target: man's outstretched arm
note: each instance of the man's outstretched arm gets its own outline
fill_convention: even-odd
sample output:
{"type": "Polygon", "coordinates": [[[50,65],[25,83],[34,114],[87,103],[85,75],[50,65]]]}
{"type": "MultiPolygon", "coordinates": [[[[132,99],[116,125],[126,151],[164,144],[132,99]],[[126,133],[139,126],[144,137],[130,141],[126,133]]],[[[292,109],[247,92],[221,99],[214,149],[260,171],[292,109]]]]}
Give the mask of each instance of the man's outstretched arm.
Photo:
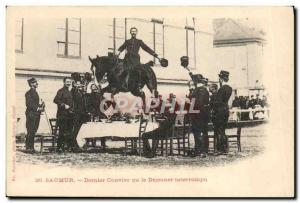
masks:
{"type": "Polygon", "coordinates": [[[155,52],[142,41],[141,42],[141,48],[148,53],[153,56],[156,57],[158,56],[155,52]]]}
{"type": "Polygon", "coordinates": [[[127,45],[126,41],[119,47],[118,51],[121,52],[125,50],[127,45]]]}

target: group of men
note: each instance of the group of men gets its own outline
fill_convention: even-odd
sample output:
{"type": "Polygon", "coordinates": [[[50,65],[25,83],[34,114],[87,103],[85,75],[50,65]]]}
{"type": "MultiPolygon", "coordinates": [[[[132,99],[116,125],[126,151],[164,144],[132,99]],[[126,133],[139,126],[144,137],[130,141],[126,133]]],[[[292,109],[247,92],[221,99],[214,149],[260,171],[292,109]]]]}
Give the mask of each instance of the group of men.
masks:
{"type": "MultiPolygon", "coordinates": [[[[220,88],[218,89],[217,85],[212,85],[210,89],[212,95],[210,96],[207,88],[208,80],[200,74],[194,75],[190,74],[194,82],[195,88],[190,93],[190,98],[195,100],[195,107],[200,113],[190,115],[195,142],[195,156],[199,155],[204,158],[208,150],[208,123],[210,119],[213,123],[217,142],[217,153],[226,153],[227,147],[227,142],[225,134],[225,130],[229,115],[228,101],[232,93],[232,89],[227,83],[229,79],[229,72],[225,71],[221,71],[219,75],[220,88]]],[[[87,109],[90,105],[86,105],[86,101],[84,96],[87,96],[89,102],[94,104],[94,106],[99,106],[100,99],[88,94],[84,95],[83,87],[79,80],[74,82],[71,78],[67,77],[63,79],[64,85],[57,93],[54,99],[54,103],[57,104],[57,124],[59,128],[58,151],[74,151],[78,150],[76,137],[81,126],[87,119],[87,112],[92,112],[87,109]]],[[[33,78],[27,81],[31,89],[26,93],[26,104],[27,108],[26,113],[27,122],[26,125],[28,133],[26,139],[26,149],[30,151],[34,151],[33,146],[34,136],[39,125],[40,115],[43,110],[40,104],[38,95],[36,91],[37,85],[37,81],[33,78]]],[[[137,32],[137,28],[130,28],[131,39],[127,40],[120,46],[118,56],[122,51],[126,49],[126,53],[124,61],[128,69],[125,73],[138,66],[140,62],[139,50],[140,48],[162,61],[154,51],[146,45],[143,41],[136,38],[137,32]]],[[[159,128],[152,132],[145,133],[143,136],[144,144],[144,151],[147,153],[151,151],[147,140],[159,134],[168,136],[176,117],[174,113],[167,113],[167,119],[161,124],[159,128]]],[[[188,64],[188,60],[182,60],[182,64],[185,68],[188,64]]],[[[127,82],[121,84],[126,88],[127,82]]]]}
{"type": "MultiPolygon", "coordinates": [[[[212,120],[216,142],[216,154],[222,154],[227,152],[227,141],[225,133],[226,125],[228,121],[229,113],[228,101],[232,93],[232,89],[228,84],[229,76],[229,72],[225,71],[220,71],[219,78],[220,88],[215,84],[211,84],[208,89],[207,80],[200,73],[193,78],[194,88],[190,93],[189,98],[194,101],[194,110],[198,110],[198,113],[188,113],[189,120],[190,119],[195,142],[195,156],[205,157],[208,152],[208,122],[212,120]]],[[[76,140],[77,135],[82,124],[90,119],[87,101],[94,102],[95,98],[90,94],[86,94],[80,81],[76,82],[69,77],[65,77],[63,80],[64,85],[57,93],[53,101],[57,106],[57,124],[59,128],[59,133],[57,146],[59,152],[64,151],[75,151],[79,150],[76,140]],[[91,98],[88,100],[85,98],[91,98]]],[[[26,149],[30,152],[34,152],[34,137],[39,125],[40,115],[44,110],[44,104],[40,102],[39,96],[36,90],[38,86],[36,79],[32,78],[27,81],[31,89],[25,94],[26,102],[26,120],[27,133],[26,142],[26,149]]],[[[176,116],[176,111],[170,111],[166,110],[165,113],[166,120],[162,122],[159,128],[153,131],[148,132],[143,134],[144,148],[145,156],[153,156],[155,152],[155,147],[151,150],[148,139],[152,139],[158,136],[170,136],[172,126],[175,122],[176,116]]],[[[156,146],[155,142],[152,146],[156,146]]]]}
{"type": "Polygon", "coordinates": [[[199,113],[190,114],[190,116],[195,143],[195,151],[194,155],[199,157],[205,158],[208,152],[208,123],[210,120],[213,124],[214,131],[214,135],[216,140],[216,145],[215,154],[218,155],[223,154],[228,152],[228,141],[225,132],[226,126],[228,122],[229,114],[229,110],[228,101],[231,96],[232,92],[232,88],[228,85],[229,77],[229,72],[222,70],[219,74],[219,86],[220,84],[219,90],[217,84],[211,84],[209,88],[207,88],[207,81],[202,75],[198,75],[196,81],[194,81],[195,85],[195,89],[191,92],[191,98],[195,100],[195,108],[201,112],[199,113]],[[212,93],[209,96],[209,90],[212,93]]]}
{"type": "MultiPolygon", "coordinates": [[[[254,95],[251,95],[250,99],[249,96],[236,96],[233,101],[232,103],[232,107],[234,108],[247,109],[263,108],[267,108],[269,106],[268,103],[266,95],[263,95],[263,97],[261,100],[258,93],[255,99],[254,95]]],[[[251,115],[250,112],[242,112],[239,114],[238,114],[240,119],[243,120],[248,120],[257,119],[259,118],[254,115],[258,115],[256,114],[263,111],[259,110],[256,111],[253,111],[253,113],[251,115]]]]}
{"type": "Polygon", "coordinates": [[[208,152],[208,147],[209,143],[208,138],[208,124],[210,120],[213,124],[214,132],[214,137],[216,142],[215,155],[223,154],[228,152],[228,142],[226,134],[225,136],[225,131],[229,116],[229,108],[228,103],[230,96],[231,98],[232,90],[228,83],[229,79],[229,72],[227,71],[221,70],[219,74],[219,90],[217,84],[213,83],[208,86],[208,82],[207,78],[204,78],[201,74],[193,75],[192,79],[195,87],[190,92],[189,98],[194,100],[195,104],[194,109],[200,113],[189,113],[189,119],[191,120],[191,124],[194,137],[195,145],[195,149],[194,156],[199,156],[205,158],[208,152]]]}
{"type": "MultiPolygon", "coordinates": [[[[63,80],[63,87],[57,91],[57,93],[53,101],[57,106],[57,125],[59,129],[57,148],[57,152],[70,151],[75,152],[80,150],[77,145],[76,138],[82,124],[90,120],[95,116],[100,116],[99,108],[93,108],[101,103],[100,102],[99,94],[89,85],[91,81],[85,81],[89,84],[84,85],[81,81],[77,80],[77,81],[70,77],[65,77],[63,80]],[[83,88],[88,88],[88,90],[83,88]]],[[[26,143],[26,149],[29,153],[34,152],[34,137],[37,131],[39,125],[41,113],[45,110],[45,105],[41,100],[36,90],[38,86],[38,84],[35,78],[32,78],[27,81],[31,89],[25,93],[26,107],[26,126],[27,130],[26,143]]],[[[85,73],[85,78],[89,78],[85,73]]]]}
{"type": "Polygon", "coordinates": [[[259,94],[257,94],[255,99],[254,95],[251,95],[251,97],[249,100],[249,96],[236,96],[233,101],[232,103],[232,107],[238,107],[242,109],[255,108],[256,105],[258,105],[262,107],[267,107],[268,105],[267,98],[264,94],[262,100],[259,96],[259,94]]]}
{"type": "MultiPolygon", "coordinates": [[[[193,112],[189,112],[191,101],[189,105],[185,105],[184,109],[187,110],[186,118],[190,120],[195,143],[195,148],[193,156],[200,156],[201,158],[205,158],[208,152],[208,124],[210,120],[213,123],[214,133],[216,144],[215,155],[226,154],[228,151],[228,142],[225,131],[229,116],[229,110],[228,101],[232,93],[232,88],[228,85],[229,77],[229,72],[222,70],[219,75],[219,82],[220,86],[218,90],[218,85],[214,83],[208,86],[208,80],[201,75],[202,74],[191,75],[195,87],[190,89],[190,95],[188,96],[189,100],[194,102],[193,112]]],[[[160,139],[171,137],[172,131],[172,127],[176,121],[176,110],[179,109],[176,101],[172,111],[166,107],[164,113],[165,120],[161,122],[159,128],[152,131],[147,132],[142,135],[144,156],[151,158],[155,156],[158,142],[156,142],[160,139]],[[149,139],[152,139],[152,149],[149,144],[149,139]]]]}

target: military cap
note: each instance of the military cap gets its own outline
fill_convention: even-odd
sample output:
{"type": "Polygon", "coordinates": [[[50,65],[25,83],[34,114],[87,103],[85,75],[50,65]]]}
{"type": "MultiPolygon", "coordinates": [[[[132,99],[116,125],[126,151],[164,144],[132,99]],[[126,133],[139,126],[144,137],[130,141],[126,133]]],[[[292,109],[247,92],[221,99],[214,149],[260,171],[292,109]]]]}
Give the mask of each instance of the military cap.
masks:
{"type": "Polygon", "coordinates": [[[33,83],[34,83],[38,81],[34,78],[31,78],[27,80],[27,81],[29,85],[29,86],[33,83]]]}
{"type": "Polygon", "coordinates": [[[183,56],[180,58],[181,62],[181,66],[186,67],[188,66],[189,62],[189,57],[187,56],[183,56]]]}
{"type": "Polygon", "coordinates": [[[220,78],[226,78],[226,80],[229,76],[229,72],[227,71],[221,70],[219,74],[218,74],[220,78]]]}
{"type": "Polygon", "coordinates": [[[193,77],[193,81],[196,83],[200,83],[205,84],[206,83],[206,79],[205,81],[206,77],[205,79],[202,74],[194,74],[193,77]]]}
{"type": "Polygon", "coordinates": [[[168,60],[164,58],[161,58],[160,61],[161,66],[163,67],[167,67],[168,65],[168,60]]]}

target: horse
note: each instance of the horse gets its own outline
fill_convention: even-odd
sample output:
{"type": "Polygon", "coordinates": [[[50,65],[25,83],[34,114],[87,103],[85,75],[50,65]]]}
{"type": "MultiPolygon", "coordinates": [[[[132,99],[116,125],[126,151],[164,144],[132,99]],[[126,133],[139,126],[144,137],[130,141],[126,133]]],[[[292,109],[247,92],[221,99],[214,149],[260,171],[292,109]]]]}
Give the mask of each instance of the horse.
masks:
{"type": "Polygon", "coordinates": [[[121,82],[125,80],[124,75],[118,70],[124,70],[123,64],[123,60],[119,59],[115,56],[103,56],[99,57],[98,54],[96,58],[91,58],[89,55],[89,59],[91,63],[91,70],[95,76],[95,77],[99,84],[104,78],[105,75],[109,84],[109,85],[101,90],[103,94],[107,92],[112,94],[112,96],[120,92],[129,92],[133,95],[141,98],[143,102],[143,106],[144,108],[146,103],[145,100],[145,94],[142,90],[145,84],[151,93],[156,98],[158,98],[157,83],[157,79],[155,74],[151,67],[153,64],[153,60],[145,64],[141,64],[141,67],[136,68],[129,73],[127,84],[127,88],[123,88],[120,86],[121,82]]]}

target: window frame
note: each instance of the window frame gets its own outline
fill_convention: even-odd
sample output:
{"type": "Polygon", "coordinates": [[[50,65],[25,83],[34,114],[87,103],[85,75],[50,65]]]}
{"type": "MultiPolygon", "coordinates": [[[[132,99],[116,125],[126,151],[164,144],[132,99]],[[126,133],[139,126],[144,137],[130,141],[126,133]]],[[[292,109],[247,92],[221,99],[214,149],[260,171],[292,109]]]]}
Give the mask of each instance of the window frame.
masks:
{"type": "Polygon", "coordinates": [[[112,47],[108,47],[108,52],[112,52],[115,55],[117,52],[118,47],[117,46],[117,40],[124,39],[125,42],[127,39],[127,32],[126,34],[127,26],[127,18],[124,18],[124,28],[125,32],[124,33],[124,37],[117,37],[117,28],[121,28],[123,27],[119,25],[119,23],[116,18],[113,18],[112,24],[107,25],[111,27],[112,27],[112,36],[109,36],[110,41],[112,38],[113,42],[112,47]]]}
{"type": "Polygon", "coordinates": [[[19,36],[20,38],[21,42],[21,46],[20,48],[22,49],[19,49],[15,47],[15,52],[18,53],[24,53],[24,18],[21,18],[21,33],[22,34],[18,35],[16,32],[15,37],[19,36]]]}
{"type": "Polygon", "coordinates": [[[196,69],[197,68],[196,61],[196,35],[195,28],[191,26],[186,25],[184,29],[185,29],[186,33],[186,57],[187,55],[190,59],[189,54],[189,32],[192,32],[194,38],[193,45],[193,53],[194,51],[193,64],[194,62],[193,66],[189,67],[192,69],[196,69]]]}
{"type": "Polygon", "coordinates": [[[64,54],[57,54],[57,57],[62,58],[79,59],[81,58],[81,42],[82,44],[81,37],[81,18],[73,18],[71,19],[75,19],[79,20],[79,30],[77,30],[69,29],[69,18],[66,18],[65,21],[65,28],[56,28],[59,29],[65,30],[65,41],[61,41],[57,40],[57,44],[59,48],[59,44],[64,44],[64,54]],[[72,32],[78,32],[79,34],[79,43],[69,42],[69,34],[70,30],[72,32]],[[69,55],[69,47],[68,49],[69,44],[75,44],[79,46],[78,54],[79,54],[78,56],[74,55],[69,55]]]}
{"type": "MultiPolygon", "coordinates": [[[[161,20],[153,18],[152,17],[151,21],[153,24],[153,49],[155,53],[157,53],[156,44],[156,33],[157,35],[156,29],[156,25],[162,26],[162,34],[161,32],[162,36],[162,56],[164,59],[165,51],[164,34],[164,19],[161,20]]],[[[154,57],[153,56],[153,60],[155,64],[157,63],[157,59],[154,57]]]]}

